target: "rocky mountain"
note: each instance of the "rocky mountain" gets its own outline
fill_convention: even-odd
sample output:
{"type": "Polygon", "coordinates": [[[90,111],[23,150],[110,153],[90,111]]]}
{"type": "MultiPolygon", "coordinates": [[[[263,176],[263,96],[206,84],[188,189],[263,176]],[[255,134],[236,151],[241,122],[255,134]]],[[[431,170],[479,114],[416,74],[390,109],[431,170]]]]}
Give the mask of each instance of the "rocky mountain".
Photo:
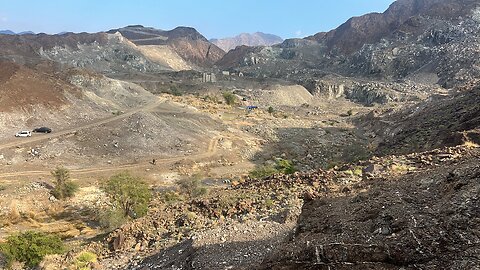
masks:
{"type": "Polygon", "coordinates": [[[366,78],[378,80],[408,80],[429,84],[438,84],[446,88],[465,83],[479,75],[478,64],[480,53],[478,48],[480,32],[479,22],[480,18],[479,0],[460,1],[456,0],[398,0],[383,13],[378,13],[352,18],[338,28],[326,33],[320,33],[304,39],[291,39],[272,47],[246,49],[240,47],[229,52],[217,64],[225,69],[235,69],[255,76],[280,77],[302,82],[311,77],[321,78],[327,74],[335,74],[346,77],[366,78]]]}
{"type": "Polygon", "coordinates": [[[0,30],[0,34],[7,35],[13,35],[16,33],[10,30],[0,30]]]}
{"type": "Polygon", "coordinates": [[[96,33],[92,34],[86,33],[68,33],[61,35],[49,35],[45,34],[31,35],[7,35],[0,37],[0,59],[10,61],[14,61],[20,64],[33,65],[46,60],[68,67],[77,67],[89,69],[106,74],[111,73],[134,72],[143,72],[147,71],[154,72],[171,70],[171,67],[148,59],[137,47],[137,46],[119,34],[96,33]]]}
{"type": "Polygon", "coordinates": [[[202,67],[207,67],[212,65],[224,56],[225,52],[209,41],[197,31],[193,28],[187,27],[178,27],[172,30],[166,31],[139,25],[134,25],[112,30],[106,32],[112,34],[118,32],[138,46],[149,46],[149,48],[157,49],[161,48],[162,49],[168,48],[187,62],[202,67]]]}
{"type": "Polygon", "coordinates": [[[211,42],[227,52],[239,46],[245,45],[246,46],[269,46],[281,43],[284,41],[281,37],[272,34],[268,34],[260,32],[256,32],[252,34],[248,33],[243,33],[233,37],[218,39],[211,39],[210,42],[211,42]]]}

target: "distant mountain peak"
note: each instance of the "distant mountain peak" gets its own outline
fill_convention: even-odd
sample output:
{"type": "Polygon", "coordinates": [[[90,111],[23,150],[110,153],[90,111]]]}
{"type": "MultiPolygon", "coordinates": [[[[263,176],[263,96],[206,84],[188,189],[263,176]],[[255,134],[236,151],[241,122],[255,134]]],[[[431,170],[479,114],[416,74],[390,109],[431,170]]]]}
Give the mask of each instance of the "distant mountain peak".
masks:
{"type": "Polygon", "coordinates": [[[276,44],[282,43],[283,39],[280,37],[272,34],[268,34],[260,32],[256,32],[254,33],[242,33],[234,37],[225,38],[221,39],[211,39],[210,41],[225,51],[229,51],[236,48],[238,46],[246,45],[247,46],[270,46],[276,44]]]}
{"type": "Polygon", "coordinates": [[[30,31],[25,31],[17,33],[14,32],[10,30],[0,30],[0,34],[7,35],[22,35],[31,34],[35,34],[34,32],[30,31]]]}

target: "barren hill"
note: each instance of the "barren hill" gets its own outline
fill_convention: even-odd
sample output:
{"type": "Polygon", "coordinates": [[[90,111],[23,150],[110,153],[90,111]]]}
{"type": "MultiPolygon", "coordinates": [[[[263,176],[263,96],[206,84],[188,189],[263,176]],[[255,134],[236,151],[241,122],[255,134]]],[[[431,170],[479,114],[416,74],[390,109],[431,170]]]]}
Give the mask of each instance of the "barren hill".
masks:
{"type": "Polygon", "coordinates": [[[67,67],[73,67],[86,68],[104,73],[121,72],[145,72],[143,71],[156,72],[170,70],[171,68],[155,62],[145,57],[139,49],[132,43],[120,35],[101,33],[90,34],[86,33],[75,34],[73,33],[66,33],[61,35],[49,35],[45,34],[31,35],[8,35],[0,36],[0,58],[7,60],[14,61],[21,64],[34,65],[45,60],[51,61],[67,67]]]}
{"type": "Polygon", "coordinates": [[[73,86],[50,74],[23,66],[10,62],[0,62],[0,109],[3,113],[15,110],[30,110],[35,106],[43,106],[51,108],[58,108],[68,103],[66,97],[67,93],[79,95],[79,90],[73,86]]]}
{"type": "Polygon", "coordinates": [[[328,33],[320,33],[302,40],[298,39],[286,40],[282,44],[264,48],[239,49],[230,51],[217,63],[224,68],[235,69],[260,76],[288,78],[297,81],[303,81],[307,78],[332,73],[350,77],[364,77],[372,79],[388,80],[429,78],[429,83],[437,83],[447,88],[463,84],[479,75],[476,67],[480,53],[478,49],[480,28],[478,23],[479,19],[479,1],[473,0],[462,1],[454,0],[399,0],[392,4],[387,11],[353,18],[328,33]]]}
{"type": "Polygon", "coordinates": [[[252,34],[248,33],[243,33],[233,37],[218,39],[211,39],[210,42],[211,42],[227,52],[239,46],[245,45],[246,46],[269,46],[281,43],[284,41],[281,37],[272,34],[268,34],[260,32],[256,32],[252,34]]]}
{"type": "Polygon", "coordinates": [[[165,31],[148,27],[144,27],[140,25],[134,25],[108,31],[108,33],[114,33],[118,32],[134,43],[139,46],[147,45],[152,46],[167,46],[186,61],[199,66],[210,66],[221,58],[225,53],[215,45],[211,43],[197,31],[193,28],[187,27],[178,27],[169,31],[165,31]]]}

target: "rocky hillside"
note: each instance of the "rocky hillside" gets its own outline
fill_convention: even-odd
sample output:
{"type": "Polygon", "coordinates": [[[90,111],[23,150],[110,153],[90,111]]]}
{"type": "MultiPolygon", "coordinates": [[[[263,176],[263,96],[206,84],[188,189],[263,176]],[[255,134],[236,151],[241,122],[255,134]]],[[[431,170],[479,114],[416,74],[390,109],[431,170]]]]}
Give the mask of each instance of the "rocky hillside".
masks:
{"type": "Polygon", "coordinates": [[[398,0],[388,10],[380,14],[370,14],[350,19],[339,27],[327,33],[319,33],[309,38],[287,40],[276,46],[246,50],[242,48],[230,51],[218,64],[224,68],[237,69],[256,76],[282,77],[300,81],[313,77],[319,77],[333,73],[349,77],[365,77],[370,79],[393,80],[411,80],[424,83],[439,84],[447,88],[462,84],[479,75],[477,67],[480,53],[478,48],[480,28],[478,21],[480,20],[479,1],[471,0],[464,1],[454,0],[398,0]]]}
{"type": "Polygon", "coordinates": [[[260,32],[257,32],[252,34],[248,33],[243,33],[233,37],[218,39],[211,39],[210,42],[211,42],[227,52],[239,46],[245,45],[246,46],[269,46],[281,43],[284,41],[281,37],[272,34],[268,34],[260,32]]]}
{"type": "Polygon", "coordinates": [[[102,75],[80,69],[62,69],[55,62],[43,61],[36,64],[23,65],[3,60],[0,64],[0,123],[3,131],[0,138],[10,137],[21,129],[28,127],[46,125],[56,130],[93,121],[100,118],[110,117],[113,113],[130,109],[152,102],[153,95],[137,85],[107,78],[102,75]]]}
{"type": "Polygon", "coordinates": [[[52,76],[48,71],[48,62],[41,65],[34,69],[19,65],[12,62],[0,62],[0,111],[4,113],[16,110],[30,110],[35,106],[44,106],[57,109],[67,104],[66,94],[79,94],[78,89],[57,77],[52,76]],[[43,69],[43,72],[39,71],[39,68],[43,69]]]}
{"type": "Polygon", "coordinates": [[[426,101],[414,105],[398,111],[388,112],[377,116],[373,112],[361,119],[361,124],[366,128],[372,130],[381,140],[378,150],[378,154],[393,153],[405,153],[428,150],[444,146],[450,146],[468,142],[480,144],[480,108],[477,106],[480,101],[480,86],[477,85],[472,88],[461,91],[451,96],[439,96],[433,97],[426,101]]]}
{"type": "Polygon", "coordinates": [[[21,64],[33,65],[46,60],[53,62],[65,67],[74,67],[85,68],[104,73],[131,72],[144,72],[146,71],[155,72],[171,70],[170,66],[165,66],[161,63],[157,63],[145,57],[139,49],[132,43],[119,34],[115,34],[97,33],[93,34],[83,33],[78,34],[70,33],[59,35],[48,35],[44,34],[32,35],[8,35],[0,36],[0,59],[3,59],[21,64]]]}
{"type": "Polygon", "coordinates": [[[108,31],[108,33],[114,33],[118,32],[138,46],[142,46],[146,45],[153,46],[167,46],[187,62],[203,67],[207,67],[212,65],[224,56],[225,52],[209,41],[197,31],[193,28],[187,27],[178,27],[172,30],[166,31],[138,25],[134,25],[108,31]]]}
{"type": "MultiPolygon", "coordinates": [[[[478,149],[465,151],[456,148],[423,155],[416,155],[419,159],[409,164],[410,172],[397,175],[401,171],[408,171],[397,166],[386,167],[386,161],[370,166],[377,169],[360,183],[345,187],[346,195],[320,194],[307,196],[295,230],[286,242],[278,247],[275,252],[265,259],[260,269],[445,269],[474,269],[479,267],[480,238],[478,234],[479,206],[478,195],[480,191],[480,168],[478,164],[479,154],[478,149]],[[421,163],[430,165],[428,170],[417,168],[421,163]]],[[[393,160],[389,164],[396,164],[393,160]]]]}

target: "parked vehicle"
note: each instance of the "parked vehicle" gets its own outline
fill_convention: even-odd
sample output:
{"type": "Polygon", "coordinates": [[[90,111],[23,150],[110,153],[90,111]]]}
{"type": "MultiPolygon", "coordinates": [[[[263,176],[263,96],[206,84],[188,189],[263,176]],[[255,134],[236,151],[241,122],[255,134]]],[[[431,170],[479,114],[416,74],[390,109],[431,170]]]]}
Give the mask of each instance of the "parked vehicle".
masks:
{"type": "Polygon", "coordinates": [[[50,128],[46,127],[41,127],[40,128],[36,128],[32,131],[34,132],[39,133],[50,133],[53,131],[50,128]]]}
{"type": "Polygon", "coordinates": [[[31,137],[32,135],[30,131],[21,131],[17,133],[16,132],[15,137],[31,137]]]}

